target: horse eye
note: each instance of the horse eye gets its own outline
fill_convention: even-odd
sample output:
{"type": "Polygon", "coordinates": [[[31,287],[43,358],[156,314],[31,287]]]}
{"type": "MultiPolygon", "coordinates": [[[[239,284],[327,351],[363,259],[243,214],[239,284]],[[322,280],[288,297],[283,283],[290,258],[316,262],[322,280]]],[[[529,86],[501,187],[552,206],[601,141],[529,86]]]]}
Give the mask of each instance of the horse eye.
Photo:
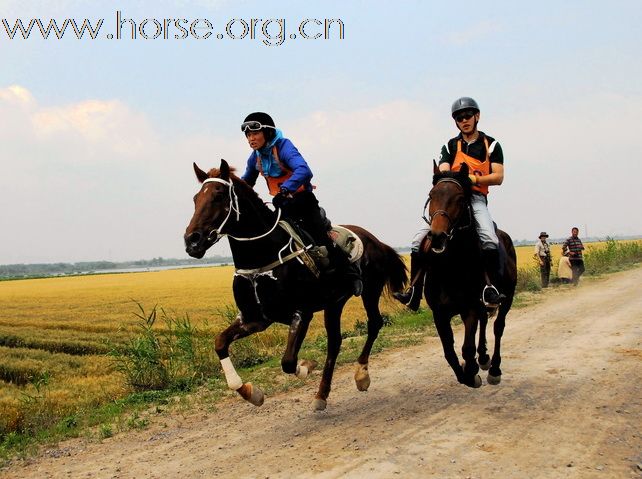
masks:
{"type": "Polygon", "coordinates": [[[216,194],[213,199],[212,201],[215,202],[221,202],[223,199],[223,194],[216,194]]]}

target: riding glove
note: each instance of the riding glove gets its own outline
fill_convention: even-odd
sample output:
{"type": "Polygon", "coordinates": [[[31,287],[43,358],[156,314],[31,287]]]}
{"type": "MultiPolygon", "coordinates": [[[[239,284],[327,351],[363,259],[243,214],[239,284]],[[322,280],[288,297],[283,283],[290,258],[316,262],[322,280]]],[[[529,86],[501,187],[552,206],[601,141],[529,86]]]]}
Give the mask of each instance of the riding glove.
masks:
{"type": "Polygon", "coordinates": [[[278,209],[282,209],[288,205],[292,199],[292,195],[286,190],[282,188],[279,193],[275,195],[272,201],[273,205],[278,209]]]}

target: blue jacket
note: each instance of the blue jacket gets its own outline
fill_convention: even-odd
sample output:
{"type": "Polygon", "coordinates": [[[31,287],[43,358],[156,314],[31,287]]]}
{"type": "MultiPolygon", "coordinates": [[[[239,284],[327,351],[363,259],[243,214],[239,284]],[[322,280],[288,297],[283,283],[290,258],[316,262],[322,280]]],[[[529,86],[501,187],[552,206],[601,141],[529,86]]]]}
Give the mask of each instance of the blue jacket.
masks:
{"type": "MultiPolygon", "coordinates": [[[[313,174],[305,160],[290,140],[286,138],[280,138],[275,143],[280,160],[283,165],[293,172],[292,176],[281,186],[289,191],[293,192],[303,185],[306,191],[312,191],[312,186],[310,182],[313,174]]],[[[257,160],[259,153],[253,150],[247,161],[246,171],[241,178],[253,187],[260,172],[257,168],[257,160]]],[[[284,173],[272,157],[272,155],[260,154],[262,160],[263,172],[272,177],[280,177],[284,173]]]]}

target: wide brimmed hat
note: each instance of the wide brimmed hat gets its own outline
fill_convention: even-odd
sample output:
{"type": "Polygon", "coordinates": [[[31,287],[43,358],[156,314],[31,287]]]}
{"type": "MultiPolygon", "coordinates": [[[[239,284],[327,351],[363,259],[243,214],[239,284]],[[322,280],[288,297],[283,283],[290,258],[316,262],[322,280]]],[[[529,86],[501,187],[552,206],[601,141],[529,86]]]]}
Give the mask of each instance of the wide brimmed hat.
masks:
{"type": "Polygon", "coordinates": [[[545,232],[541,232],[539,236],[539,238],[546,237],[550,236],[545,232]]]}

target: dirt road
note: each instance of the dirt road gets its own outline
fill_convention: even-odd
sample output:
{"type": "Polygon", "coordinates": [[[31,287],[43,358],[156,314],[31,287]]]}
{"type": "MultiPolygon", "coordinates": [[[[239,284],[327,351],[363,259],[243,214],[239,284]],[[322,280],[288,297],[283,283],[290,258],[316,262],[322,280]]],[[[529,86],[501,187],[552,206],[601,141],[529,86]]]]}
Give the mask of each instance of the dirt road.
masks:
{"type": "Polygon", "coordinates": [[[305,388],[268,398],[260,409],[232,397],[214,411],[157,417],[147,430],[121,434],[98,443],[72,439],[32,460],[0,472],[4,478],[304,478],[642,478],[642,268],[583,283],[578,289],[563,288],[548,292],[541,303],[509,313],[503,346],[503,377],[500,386],[484,385],[476,391],[458,384],[443,358],[439,339],[431,338],[421,345],[374,356],[370,366],[372,381],[369,392],[358,393],[352,379],[352,366],[338,369],[326,412],[312,412],[310,403],[320,377],[313,375],[305,388]]]}

